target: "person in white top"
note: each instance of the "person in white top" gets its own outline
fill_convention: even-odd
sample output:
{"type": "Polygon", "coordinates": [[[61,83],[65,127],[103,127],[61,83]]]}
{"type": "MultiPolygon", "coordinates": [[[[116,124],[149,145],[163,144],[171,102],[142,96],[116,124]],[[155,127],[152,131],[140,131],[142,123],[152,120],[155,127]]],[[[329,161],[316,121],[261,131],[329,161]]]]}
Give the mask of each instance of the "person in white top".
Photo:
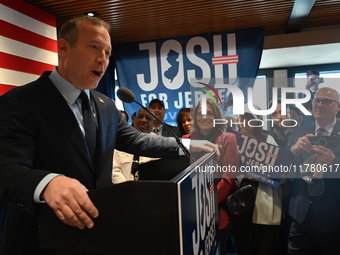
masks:
{"type": "MultiPolygon", "coordinates": [[[[243,217],[234,221],[232,233],[235,239],[236,250],[238,255],[249,254],[273,254],[276,241],[279,234],[282,215],[282,193],[280,187],[277,189],[259,181],[245,177],[244,176],[241,182],[241,186],[249,184],[253,187],[256,194],[255,204],[253,210],[243,217]]],[[[264,133],[263,128],[259,124],[262,118],[252,113],[245,104],[245,110],[243,115],[239,115],[237,119],[238,127],[238,131],[247,135],[274,145],[279,146],[271,135],[264,133]],[[251,120],[251,126],[247,124],[251,120]]]]}
{"type": "MultiPolygon", "coordinates": [[[[132,166],[134,159],[134,155],[118,150],[114,150],[113,158],[112,179],[112,183],[116,184],[131,180],[135,180],[136,176],[131,172],[132,166]]],[[[133,126],[141,132],[146,133],[151,133],[153,125],[153,121],[154,119],[145,109],[141,108],[136,114],[136,115],[132,117],[133,126]]],[[[149,162],[149,161],[159,159],[157,158],[153,158],[140,156],[138,162],[139,164],[149,162]]]]}

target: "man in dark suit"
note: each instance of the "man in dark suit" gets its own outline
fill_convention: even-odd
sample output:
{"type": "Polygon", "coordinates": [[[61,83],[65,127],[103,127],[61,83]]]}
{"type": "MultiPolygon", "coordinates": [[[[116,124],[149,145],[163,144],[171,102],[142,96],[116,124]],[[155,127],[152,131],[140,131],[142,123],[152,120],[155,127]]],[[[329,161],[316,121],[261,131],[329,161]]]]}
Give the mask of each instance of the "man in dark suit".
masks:
{"type": "MultiPolygon", "coordinates": [[[[98,84],[108,65],[111,52],[111,39],[109,33],[110,29],[107,23],[97,18],[87,16],[83,16],[67,21],[59,31],[57,44],[58,54],[58,66],[51,72],[45,72],[38,80],[12,90],[0,97],[0,199],[8,202],[4,226],[3,238],[0,249],[1,255],[34,254],[74,254],[40,249],[38,235],[38,217],[41,207],[48,205],[63,223],[82,229],[94,227],[94,220],[100,213],[86,194],[88,190],[111,185],[112,156],[114,148],[131,153],[142,152],[145,156],[178,157],[178,147],[175,139],[159,137],[139,132],[126,123],[110,98],[93,90],[98,84]]],[[[207,147],[200,148],[209,151],[216,150],[216,146],[206,142],[207,147]]]]}
{"type": "MultiPolygon", "coordinates": [[[[178,133],[178,128],[174,126],[166,124],[167,127],[164,127],[163,124],[156,119],[154,119],[153,129],[152,132],[158,135],[159,135],[167,137],[174,137],[173,133],[177,135],[178,133]],[[172,130],[173,132],[169,131],[172,130]]],[[[164,122],[164,117],[166,113],[166,111],[165,106],[163,101],[159,99],[152,99],[149,104],[149,108],[151,109],[157,118],[164,122]]]]}
{"type": "Polygon", "coordinates": [[[313,103],[313,115],[315,119],[315,123],[295,129],[290,137],[288,144],[296,158],[296,168],[298,176],[292,181],[293,187],[289,208],[289,212],[292,218],[292,222],[288,242],[288,248],[289,254],[340,254],[340,188],[339,171],[338,167],[340,163],[340,148],[339,144],[340,124],[335,118],[336,112],[340,110],[339,93],[331,88],[320,88],[315,97],[313,103]],[[316,145],[312,145],[309,138],[317,135],[321,135],[325,136],[332,135],[336,135],[337,146],[331,147],[316,145]],[[323,169],[322,173],[316,169],[323,169]]]}

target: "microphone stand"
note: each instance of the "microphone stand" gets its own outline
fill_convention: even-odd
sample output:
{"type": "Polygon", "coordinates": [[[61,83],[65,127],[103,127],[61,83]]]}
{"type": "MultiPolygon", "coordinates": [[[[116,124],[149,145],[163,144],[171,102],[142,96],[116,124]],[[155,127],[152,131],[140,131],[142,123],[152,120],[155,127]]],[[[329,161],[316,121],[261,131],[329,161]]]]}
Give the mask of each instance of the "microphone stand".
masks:
{"type": "MultiPolygon", "coordinates": [[[[194,160],[190,155],[189,151],[187,149],[180,140],[179,138],[174,132],[171,128],[168,128],[173,135],[176,140],[177,143],[187,157],[193,162],[194,160]]],[[[164,126],[168,125],[162,121],[157,117],[155,116],[156,115],[140,103],[138,101],[134,100],[133,101],[139,105],[144,109],[164,126]]]]}

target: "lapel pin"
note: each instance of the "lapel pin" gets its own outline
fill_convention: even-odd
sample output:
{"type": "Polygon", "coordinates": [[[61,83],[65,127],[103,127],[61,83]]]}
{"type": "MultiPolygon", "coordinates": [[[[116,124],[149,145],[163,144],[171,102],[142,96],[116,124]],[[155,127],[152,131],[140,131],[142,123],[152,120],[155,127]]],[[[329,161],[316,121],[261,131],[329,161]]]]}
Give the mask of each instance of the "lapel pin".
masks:
{"type": "Polygon", "coordinates": [[[99,102],[104,103],[104,100],[99,97],[98,98],[99,102]]]}

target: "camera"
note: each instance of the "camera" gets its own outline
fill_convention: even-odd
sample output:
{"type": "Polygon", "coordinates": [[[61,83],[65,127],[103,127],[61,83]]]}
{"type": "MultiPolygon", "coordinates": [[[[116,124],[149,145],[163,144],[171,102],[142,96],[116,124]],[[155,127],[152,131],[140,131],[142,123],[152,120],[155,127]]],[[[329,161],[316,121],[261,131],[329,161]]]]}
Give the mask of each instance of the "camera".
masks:
{"type": "Polygon", "coordinates": [[[337,137],[333,135],[334,136],[320,136],[308,137],[309,140],[312,145],[320,145],[329,148],[335,148],[337,145],[337,137]]]}
{"type": "Polygon", "coordinates": [[[318,77],[316,78],[310,78],[310,82],[314,84],[324,83],[322,82],[324,82],[324,78],[322,77],[318,77]]]}

